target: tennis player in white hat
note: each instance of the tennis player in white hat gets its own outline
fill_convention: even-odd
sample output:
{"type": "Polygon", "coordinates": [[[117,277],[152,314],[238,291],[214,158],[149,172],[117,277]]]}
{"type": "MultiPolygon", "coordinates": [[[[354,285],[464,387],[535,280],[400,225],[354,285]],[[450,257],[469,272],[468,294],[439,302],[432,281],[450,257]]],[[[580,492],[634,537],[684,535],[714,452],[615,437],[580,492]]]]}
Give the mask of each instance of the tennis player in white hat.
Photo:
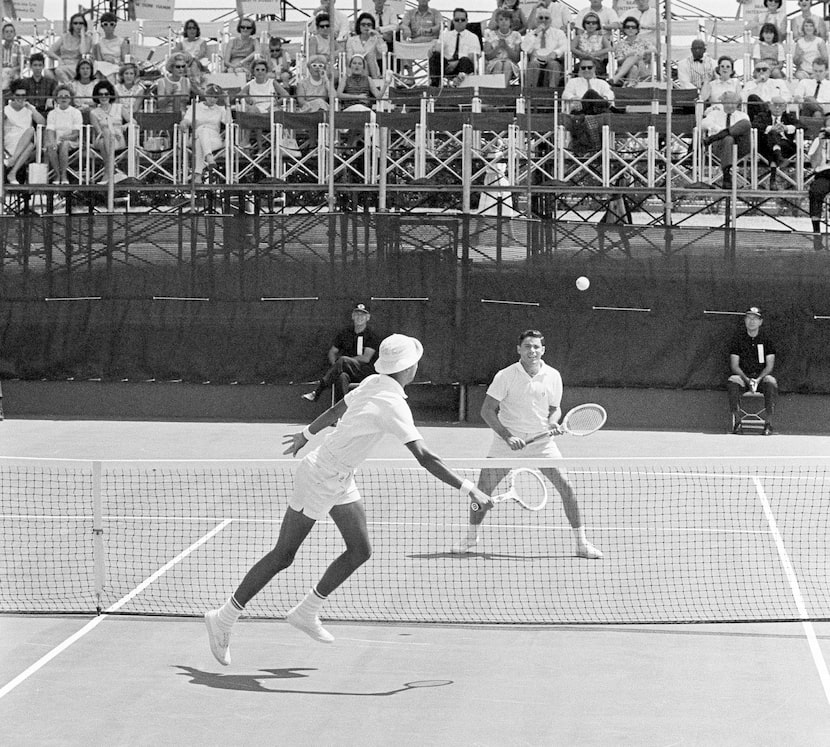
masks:
{"type": "Polygon", "coordinates": [[[377,374],[370,376],[300,432],[284,436],[285,454],[296,455],[316,434],[339,421],[335,430],[327,435],[314,450],[304,457],[295,474],[294,492],[284,516],[276,546],[250,569],[235,592],[221,608],[206,613],[205,618],[212,653],[221,664],[230,665],[229,641],[232,627],[249,601],[281,571],[290,566],[297,551],[317,521],[330,515],[342,535],[347,549],[329,565],[321,578],[300,603],[288,612],[286,621],[319,642],[330,643],[335,639],[321,624],[319,614],[325,599],[371,556],[371,549],[363,503],[354,480],[354,471],[369,455],[372,448],[384,435],[391,435],[404,443],[422,467],[440,480],[459,490],[463,498],[478,500],[488,507],[492,504],[488,496],[447,467],[438,456],[428,449],[414,423],[404,389],[414,378],[424,349],[418,339],[394,333],[381,342],[375,367],[377,374]]]}

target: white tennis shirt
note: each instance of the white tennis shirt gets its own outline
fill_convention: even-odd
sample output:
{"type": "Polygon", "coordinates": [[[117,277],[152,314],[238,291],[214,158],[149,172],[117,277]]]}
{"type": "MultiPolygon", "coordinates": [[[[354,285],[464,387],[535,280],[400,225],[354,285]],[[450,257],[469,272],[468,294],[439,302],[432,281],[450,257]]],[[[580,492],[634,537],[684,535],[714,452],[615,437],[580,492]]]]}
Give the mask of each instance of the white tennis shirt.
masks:
{"type": "Polygon", "coordinates": [[[548,428],[548,416],[550,407],[560,407],[563,390],[563,385],[560,373],[555,369],[542,362],[539,372],[532,378],[524,368],[519,361],[499,371],[485,393],[499,402],[499,421],[512,432],[536,433],[548,428]]]}
{"type": "Polygon", "coordinates": [[[404,444],[423,438],[414,423],[403,387],[394,379],[385,375],[373,374],[360,383],[358,387],[346,394],[345,401],[348,407],[336,428],[316,450],[318,462],[339,472],[352,471],[369,456],[373,447],[387,434],[404,444]]]}

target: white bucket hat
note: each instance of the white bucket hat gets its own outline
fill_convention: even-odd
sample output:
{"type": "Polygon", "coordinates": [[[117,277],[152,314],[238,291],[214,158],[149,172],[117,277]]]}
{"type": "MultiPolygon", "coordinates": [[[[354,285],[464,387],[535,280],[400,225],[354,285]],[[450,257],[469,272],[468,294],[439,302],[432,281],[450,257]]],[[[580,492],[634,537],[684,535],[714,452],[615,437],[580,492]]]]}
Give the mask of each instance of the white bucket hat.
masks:
{"type": "Polygon", "coordinates": [[[423,353],[423,347],[418,339],[401,334],[392,334],[382,341],[379,348],[379,356],[375,364],[375,370],[381,374],[392,374],[405,370],[419,361],[423,353]]]}

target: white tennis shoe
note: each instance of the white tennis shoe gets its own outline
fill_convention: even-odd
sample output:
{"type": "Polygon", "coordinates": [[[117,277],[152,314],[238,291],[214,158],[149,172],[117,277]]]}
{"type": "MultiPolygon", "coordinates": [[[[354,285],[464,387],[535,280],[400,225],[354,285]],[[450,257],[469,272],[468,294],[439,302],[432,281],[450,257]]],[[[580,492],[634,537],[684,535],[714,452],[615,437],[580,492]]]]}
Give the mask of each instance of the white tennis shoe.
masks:
{"type": "Polygon", "coordinates": [[[453,545],[450,551],[453,554],[463,554],[471,552],[475,549],[479,541],[478,537],[467,536],[453,545]]]}
{"type": "Polygon", "coordinates": [[[230,632],[221,631],[218,618],[219,614],[219,610],[211,610],[204,615],[205,619],[211,652],[220,664],[227,666],[231,664],[231,659],[229,650],[230,636],[230,632]]]}
{"type": "Polygon", "coordinates": [[[590,559],[601,559],[604,554],[589,542],[577,546],[576,555],[581,558],[590,559]]]}
{"type": "Polygon", "coordinates": [[[286,616],[286,621],[292,626],[305,633],[313,639],[322,643],[333,643],[335,639],[330,633],[323,628],[318,616],[309,613],[301,609],[301,604],[290,610],[286,616]]]}

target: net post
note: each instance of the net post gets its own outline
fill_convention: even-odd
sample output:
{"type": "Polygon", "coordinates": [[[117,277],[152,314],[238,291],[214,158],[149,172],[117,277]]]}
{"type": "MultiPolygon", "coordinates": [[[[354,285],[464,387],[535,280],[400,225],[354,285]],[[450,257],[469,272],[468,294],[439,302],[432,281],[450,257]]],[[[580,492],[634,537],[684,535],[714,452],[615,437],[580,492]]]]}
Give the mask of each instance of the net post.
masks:
{"type": "Polygon", "coordinates": [[[106,580],[105,557],[102,499],[102,461],[92,461],[92,467],[93,528],[93,544],[94,578],[96,605],[96,611],[100,615],[103,609],[103,593],[106,580]]]}

